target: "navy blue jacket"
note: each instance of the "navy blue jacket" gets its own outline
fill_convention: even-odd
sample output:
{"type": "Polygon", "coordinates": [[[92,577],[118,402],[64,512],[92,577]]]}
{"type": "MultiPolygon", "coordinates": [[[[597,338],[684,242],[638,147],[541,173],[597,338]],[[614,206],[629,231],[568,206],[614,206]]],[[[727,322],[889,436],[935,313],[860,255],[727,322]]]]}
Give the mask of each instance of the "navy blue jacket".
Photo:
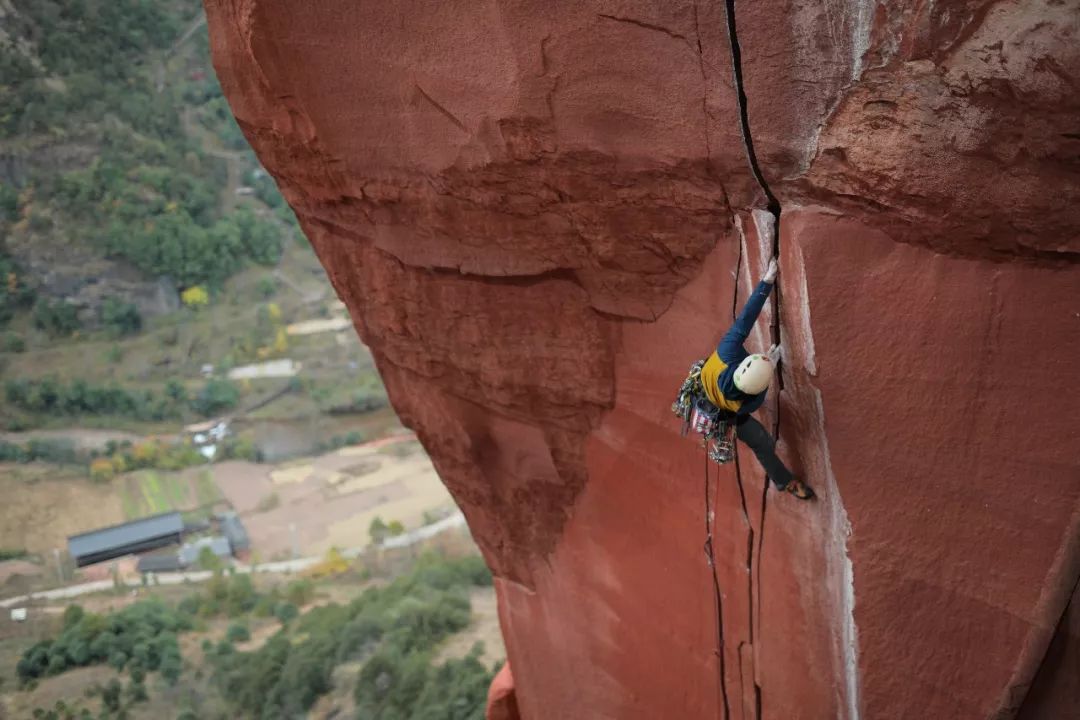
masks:
{"type": "Polygon", "coordinates": [[[742,416],[754,412],[762,405],[767,394],[767,390],[755,395],[744,393],[734,386],[733,375],[738,366],[749,354],[743,346],[755,323],[773,287],[771,283],[760,281],[733,325],[719,342],[715,351],[706,362],[701,377],[706,393],[717,406],[742,416]]]}

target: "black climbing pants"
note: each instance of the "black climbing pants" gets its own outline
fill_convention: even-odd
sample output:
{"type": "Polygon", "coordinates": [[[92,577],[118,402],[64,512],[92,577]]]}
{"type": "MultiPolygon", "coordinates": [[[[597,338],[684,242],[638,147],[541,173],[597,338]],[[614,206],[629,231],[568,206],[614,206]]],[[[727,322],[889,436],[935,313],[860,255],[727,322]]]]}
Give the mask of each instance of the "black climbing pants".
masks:
{"type": "Polygon", "coordinates": [[[775,453],[775,441],[761,423],[750,415],[737,416],[736,423],[736,432],[738,439],[751,448],[760,463],[777,487],[783,489],[792,478],[792,474],[775,453]]]}

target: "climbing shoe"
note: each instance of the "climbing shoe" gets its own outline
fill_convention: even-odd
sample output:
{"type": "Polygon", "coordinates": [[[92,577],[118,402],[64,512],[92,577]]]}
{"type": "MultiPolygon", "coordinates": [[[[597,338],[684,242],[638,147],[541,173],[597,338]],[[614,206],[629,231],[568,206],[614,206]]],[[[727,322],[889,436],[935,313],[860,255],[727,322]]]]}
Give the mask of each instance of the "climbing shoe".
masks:
{"type": "Polygon", "coordinates": [[[780,490],[789,493],[802,500],[814,500],[816,496],[812,489],[803,481],[799,478],[794,478],[780,490]]]}

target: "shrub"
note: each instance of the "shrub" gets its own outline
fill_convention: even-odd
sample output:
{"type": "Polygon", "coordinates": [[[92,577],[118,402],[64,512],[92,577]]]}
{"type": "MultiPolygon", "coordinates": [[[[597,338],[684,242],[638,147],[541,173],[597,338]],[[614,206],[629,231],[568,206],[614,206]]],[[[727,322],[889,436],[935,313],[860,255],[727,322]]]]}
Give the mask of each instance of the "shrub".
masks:
{"type": "Polygon", "coordinates": [[[223,458],[228,459],[249,460],[247,461],[257,462],[261,460],[260,454],[253,440],[247,437],[233,437],[226,438],[220,449],[223,458]]]}
{"type": "Polygon", "coordinates": [[[279,603],[275,609],[274,614],[277,619],[284,625],[295,619],[299,614],[296,605],[287,602],[285,603],[279,603]]]}
{"type": "Polygon", "coordinates": [[[19,216],[18,208],[19,202],[19,194],[17,189],[12,185],[0,183],[0,220],[5,220],[11,222],[18,220],[19,216]]]}
{"type": "Polygon", "coordinates": [[[223,560],[209,547],[203,547],[198,555],[197,562],[199,569],[209,571],[220,572],[224,566],[223,560]]]}
{"type": "Polygon", "coordinates": [[[142,318],[135,304],[113,297],[108,297],[101,307],[101,319],[106,328],[115,336],[120,337],[138,333],[142,327],[142,318]]]}
{"type": "Polygon", "coordinates": [[[24,446],[0,441],[0,461],[27,463],[37,461],[41,461],[62,464],[74,464],[78,462],[78,455],[73,444],[69,441],[63,440],[50,440],[36,439],[30,441],[24,446]]]}
{"type": "Polygon", "coordinates": [[[166,396],[172,401],[178,404],[186,403],[188,400],[187,390],[184,384],[179,379],[171,378],[166,382],[165,390],[166,396]]]}
{"type": "Polygon", "coordinates": [[[256,285],[256,289],[259,295],[264,299],[268,299],[274,296],[277,291],[277,280],[272,276],[263,276],[258,281],[256,285]]]}
{"type": "Polygon", "coordinates": [[[375,516],[369,526],[369,535],[373,544],[381,544],[385,538],[389,535],[388,527],[380,516],[375,516]]]}
{"type": "Polygon", "coordinates": [[[194,410],[205,417],[212,416],[235,407],[239,400],[240,394],[239,388],[230,380],[223,378],[211,378],[192,401],[191,405],[194,410]]]}
{"type": "Polygon", "coordinates": [[[64,629],[78,625],[86,615],[86,611],[82,608],[81,604],[70,604],[64,611],[64,629]]]}
{"type": "Polygon", "coordinates": [[[78,319],[76,307],[64,301],[51,301],[41,297],[35,304],[33,310],[33,320],[36,328],[45,332],[53,337],[60,337],[69,336],[79,329],[81,325],[78,319]]]}
{"type": "Polygon", "coordinates": [[[2,344],[2,348],[4,352],[19,353],[24,352],[26,347],[25,340],[20,336],[12,332],[4,333],[2,344]]]}
{"type": "Polygon", "coordinates": [[[159,669],[160,674],[170,686],[176,685],[182,672],[182,662],[178,651],[167,654],[162,658],[159,669]]]}
{"type": "Polygon", "coordinates": [[[254,607],[258,598],[250,576],[246,574],[237,574],[232,577],[227,589],[225,600],[225,611],[229,617],[235,617],[251,611],[254,607]]]}
{"type": "Polygon", "coordinates": [[[21,378],[8,380],[4,386],[5,397],[8,403],[27,412],[57,414],[72,416],[87,415],[114,415],[132,417],[142,420],[161,420],[177,416],[178,408],[166,398],[161,397],[148,390],[140,391],[128,390],[115,385],[94,385],[82,380],[74,380],[65,385],[53,376],[39,379],[29,379],[21,378]]]}
{"type": "Polygon", "coordinates": [[[226,632],[226,639],[230,642],[235,643],[250,640],[251,635],[248,629],[245,625],[238,623],[233,623],[228,628],[226,632]]]}
{"type": "Polygon", "coordinates": [[[105,358],[106,362],[110,364],[118,364],[123,358],[124,354],[123,350],[119,344],[113,344],[106,353],[105,358]]]}
{"type": "Polygon", "coordinates": [[[145,686],[144,681],[140,679],[136,681],[133,671],[133,676],[127,689],[127,693],[132,703],[146,702],[149,698],[145,686]]]}
{"type": "Polygon", "coordinates": [[[24,279],[24,273],[14,260],[7,256],[0,246],[0,327],[6,324],[13,316],[17,310],[27,307],[33,302],[34,293],[24,279]]]}
{"type": "Polygon", "coordinates": [[[190,309],[197,310],[209,304],[209,295],[204,287],[200,286],[194,286],[188,288],[181,293],[181,300],[184,305],[190,309]]]}
{"type": "Polygon", "coordinates": [[[287,601],[299,607],[306,605],[311,602],[314,597],[314,586],[312,582],[308,580],[298,580],[290,582],[286,588],[284,595],[287,601]]]}

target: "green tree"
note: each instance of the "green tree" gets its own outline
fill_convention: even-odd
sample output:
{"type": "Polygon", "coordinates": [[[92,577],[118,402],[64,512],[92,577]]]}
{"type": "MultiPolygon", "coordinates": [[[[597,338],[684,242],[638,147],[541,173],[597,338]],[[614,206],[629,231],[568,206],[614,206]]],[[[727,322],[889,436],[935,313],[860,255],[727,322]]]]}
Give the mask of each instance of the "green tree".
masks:
{"type": "Polygon", "coordinates": [[[82,606],[77,604],[73,604],[66,607],[63,616],[63,626],[65,630],[73,627],[83,620],[86,614],[82,606]]]}
{"type": "Polygon", "coordinates": [[[299,613],[297,608],[293,603],[279,603],[275,610],[275,617],[283,624],[287,624],[298,616],[299,613]]]}
{"type": "Polygon", "coordinates": [[[241,206],[234,214],[233,218],[237,228],[247,256],[262,265],[273,265],[280,259],[282,248],[281,232],[276,223],[257,217],[248,206],[241,206]]]}
{"type": "Polygon", "coordinates": [[[149,699],[143,679],[136,679],[133,673],[127,689],[127,694],[132,703],[146,702],[149,699]]]}
{"type": "Polygon", "coordinates": [[[230,380],[223,378],[210,378],[196,397],[192,401],[192,408],[200,414],[207,417],[215,415],[235,407],[239,400],[240,393],[238,387],[230,380]]]}
{"type": "Polygon", "coordinates": [[[389,529],[387,525],[380,516],[376,516],[369,525],[369,535],[373,543],[377,545],[382,543],[389,535],[389,529]]]}
{"type": "Polygon", "coordinates": [[[234,574],[229,582],[225,599],[225,611],[229,617],[235,617],[251,611],[257,602],[258,596],[249,574],[234,574]]]}
{"type": "Polygon", "coordinates": [[[28,283],[26,275],[13,259],[4,254],[2,246],[0,246],[0,328],[7,324],[17,311],[27,307],[33,302],[34,294],[28,283]]]}
{"type": "Polygon", "coordinates": [[[171,378],[166,382],[165,390],[167,397],[174,403],[178,405],[184,404],[188,402],[188,397],[187,390],[183,382],[175,378],[171,378]]]}
{"type": "Polygon", "coordinates": [[[105,708],[111,712],[116,712],[120,710],[122,701],[122,687],[119,680],[113,678],[102,690],[102,701],[105,708]]]}
{"type": "Polygon", "coordinates": [[[222,559],[209,547],[203,547],[200,551],[197,560],[198,567],[203,570],[212,571],[219,574],[224,566],[222,559]]]}
{"type": "Polygon", "coordinates": [[[162,658],[158,669],[161,675],[169,685],[176,685],[182,672],[182,661],[179,652],[171,652],[162,658]]]}

